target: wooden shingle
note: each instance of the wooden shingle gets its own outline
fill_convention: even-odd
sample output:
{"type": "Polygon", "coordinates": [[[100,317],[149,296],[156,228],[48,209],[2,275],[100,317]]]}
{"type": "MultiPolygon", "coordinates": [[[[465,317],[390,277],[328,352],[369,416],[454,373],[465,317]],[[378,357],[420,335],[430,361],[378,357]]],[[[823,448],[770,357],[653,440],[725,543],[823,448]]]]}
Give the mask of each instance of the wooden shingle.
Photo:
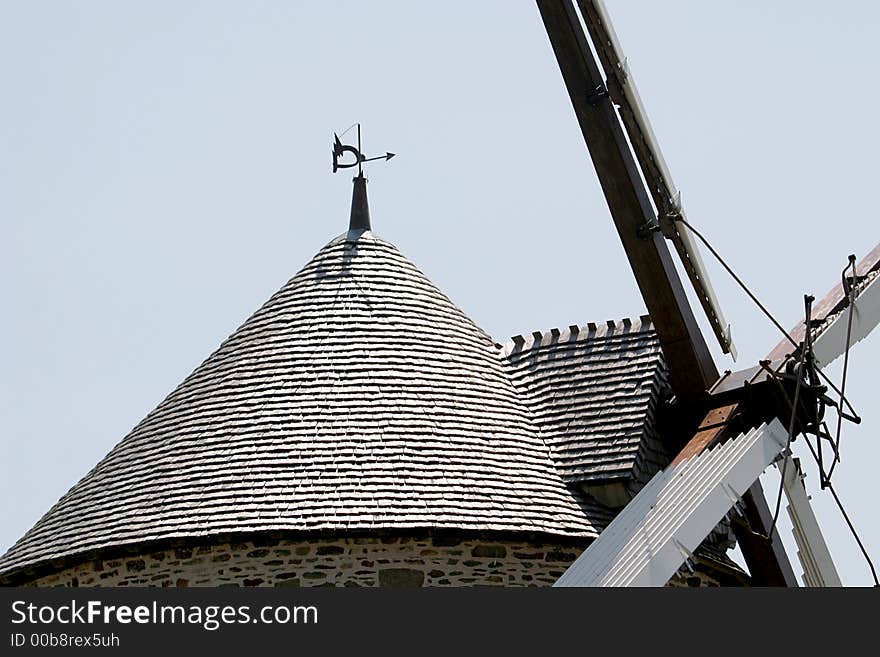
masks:
{"type": "Polygon", "coordinates": [[[245,532],[280,531],[338,532],[416,529],[521,532],[566,537],[592,538],[610,517],[606,509],[586,501],[562,479],[528,404],[494,342],[390,244],[369,232],[355,231],[333,240],[255,313],[27,532],[0,560],[0,575],[56,559],[159,540],[199,538],[245,532]]]}

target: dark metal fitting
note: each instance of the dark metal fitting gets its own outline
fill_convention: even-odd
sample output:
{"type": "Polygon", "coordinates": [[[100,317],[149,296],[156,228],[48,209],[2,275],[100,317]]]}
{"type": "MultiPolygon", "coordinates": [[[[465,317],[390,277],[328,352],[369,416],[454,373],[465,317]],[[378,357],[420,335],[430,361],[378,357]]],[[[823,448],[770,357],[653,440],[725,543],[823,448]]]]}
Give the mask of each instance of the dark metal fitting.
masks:
{"type": "Polygon", "coordinates": [[[587,100],[588,104],[592,106],[596,106],[602,98],[609,97],[609,93],[607,88],[603,85],[599,84],[587,95],[587,100]]]}
{"type": "Polygon", "coordinates": [[[658,222],[653,222],[651,223],[645,223],[638,227],[637,232],[637,236],[642,239],[648,239],[654,233],[660,230],[660,226],[658,222]]]}

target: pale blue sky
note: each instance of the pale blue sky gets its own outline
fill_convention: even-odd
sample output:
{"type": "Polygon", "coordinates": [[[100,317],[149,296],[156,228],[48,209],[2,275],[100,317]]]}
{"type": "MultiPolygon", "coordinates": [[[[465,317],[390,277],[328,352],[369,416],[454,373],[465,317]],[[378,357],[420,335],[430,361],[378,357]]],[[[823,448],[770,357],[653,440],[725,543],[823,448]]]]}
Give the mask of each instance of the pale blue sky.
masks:
{"type": "MultiPolygon", "coordinates": [[[[532,2],[6,2],[0,2],[0,182],[2,338],[2,454],[0,550],[7,548],[260,304],[347,225],[351,176],[330,174],[331,134],[361,120],[367,153],[398,152],[396,160],[368,168],[375,232],[393,242],[466,312],[500,341],[515,333],[641,314],[644,310],[604,202],[537,10],[532,2]]],[[[880,139],[877,123],[880,5],[862,1],[711,2],[606,0],[689,215],[786,326],[799,321],[805,291],[820,297],[836,281],[849,253],[863,255],[880,240],[873,200],[880,139]]],[[[874,484],[880,451],[872,374],[880,356],[880,336],[854,348],[848,390],[865,419],[860,428],[847,427],[836,484],[873,554],[880,555],[874,484]]],[[[721,368],[751,366],[779,341],[774,329],[704,254],[741,354],[737,365],[719,358],[721,368]]],[[[814,504],[845,583],[869,584],[868,570],[826,492],[814,494],[814,504]]]]}

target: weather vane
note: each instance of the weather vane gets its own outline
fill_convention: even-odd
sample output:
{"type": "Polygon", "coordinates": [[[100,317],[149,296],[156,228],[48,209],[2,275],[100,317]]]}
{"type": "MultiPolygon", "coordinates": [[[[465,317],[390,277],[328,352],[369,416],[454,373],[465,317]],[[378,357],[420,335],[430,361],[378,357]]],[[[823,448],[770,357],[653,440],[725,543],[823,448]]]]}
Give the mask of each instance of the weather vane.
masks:
{"type": "MultiPolygon", "coordinates": [[[[360,124],[356,123],[358,136],[357,143],[357,147],[342,144],[339,136],[334,133],[333,159],[333,173],[335,173],[340,169],[358,166],[358,175],[362,177],[362,164],[366,162],[383,159],[387,161],[394,157],[395,153],[386,152],[386,155],[367,158],[363,155],[361,147],[361,137],[360,124]],[[355,157],[355,162],[344,163],[340,163],[340,160],[346,153],[350,153],[355,157]]],[[[342,133],[344,135],[347,130],[342,133]]]]}

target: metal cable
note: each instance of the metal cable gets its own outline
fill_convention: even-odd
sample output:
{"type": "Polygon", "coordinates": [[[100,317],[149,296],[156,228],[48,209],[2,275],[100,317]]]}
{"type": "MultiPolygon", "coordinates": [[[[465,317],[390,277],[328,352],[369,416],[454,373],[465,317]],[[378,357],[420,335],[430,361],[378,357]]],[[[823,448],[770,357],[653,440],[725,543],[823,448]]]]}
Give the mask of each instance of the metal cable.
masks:
{"type": "Polygon", "coordinates": [[[679,216],[675,219],[684,224],[691,232],[695,234],[741,288],[766,316],[779,330],[795,348],[799,347],[792,337],[758,299],[712,246],[707,239],[686,220],[679,216]]]}
{"type": "Polygon", "coordinates": [[[817,448],[821,448],[821,442],[823,439],[829,442],[834,455],[831,471],[825,474],[824,469],[820,469],[820,486],[823,490],[829,481],[834,468],[834,464],[840,460],[839,457],[838,445],[836,445],[827,427],[827,423],[823,421],[820,426],[825,432],[823,433],[817,430],[815,433],[817,441],[817,448]]]}
{"type": "Polygon", "coordinates": [[[835,457],[829,470],[826,480],[830,483],[830,479],[839,460],[839,450],[842,427],[843,416],[840,412],[844,400],[848,366],[849,354],[851,343],[851,335],[855,298],[856,277],[857,273],[856,268],[856,260],[855,255],[850,255],[848,265],[841,274],[843,289],[847,290],[845,275],[848,268],[852,267],[852,282],[849,287],[848,304],[848,311],[847,334],[845,346],[841,385],[840,399],[838,411],[838,416],[835,439],[834,441],[835,457]]]}
{"type": "MultiPolygon", "coordinates": [[[[804,378],[808,381],[809,385],[814,389],[819,388],[816,363],[813,350],[811,324],[811,304],[814,298],[808,295],[804,298],[807,305],[805,328],[805,333],[803,345],[803,350],[806,355],[806,366],[807,370],[804,378]]],[[[821,478],[824,474],[823,456],[821,440],[817,439],[817,446],[819,459],[821,478]]],[[[814,405],[807,410],[811,411],[812,418],[814,425],[818,427],[821,422],[814,405]]],[[[806,425],[809,426],[809,420],[806,425]]]]}
{"type": "MultiPolygon", "coordinates": [[[[834,444],[834,460],[827,476],[825,475],[821,460],[814,450],[811,442],[805,438],[805,442],[818,466],[824,489],[828,488],[869,566],[876,586],[880,587],[875,567],[844,507],[830,481],[830,476],[839,460],[839,446],[840,428],[843,418],[842,413],[844,403],[849,409],[856,422],[860,421],[859,416],[845,395],[846,370],[851,337],[852,302],[850,308],[844,373],[840,390],[820,368],[810,368],[816,373],[839,395],[840,400],[838,408],[838,434],[834,444]]],[[[712,246],[706,238],[682,217],[675,217],[694,233],[753,302],[796,349],[801,347],[758,299],[712,246]]],[[[799,392],[802,380],[802,369],[807,349],[802,349],[801,358],[790,424],[786,452],[793,440],[793,431],[799,392]]],[[[768,534],[765,538],[769,540],[773,533],[780,512],[782,488],[784,481],[787,458],[782,468],[782,477],[773,520],[768,534]]],[[[809,343],[810,331],[809,316],[805,333],[809,343]]]]}
{"type": "MultiPolygon", "coordinates": [[[[681,217],[674,218],[685,225],[689,230],[693,232],[740,287],[774,325],[796,349],[800,347],[769,311],[757,298],[720,255],[703,235],[698,231],[685,219],[681,217]]],[[[833,390],[839,394],[856,419],[856,421],[860,421],[858,414],[839,389],[821,369],[817,369],[818,373],[833,390]]]]}
{"type": "MultiPolygon", "coordinates": [[[[803,379],[803,371],[808,349],[802,349],[799,366],[797,372],[797,379],[788,430],[788,436],[786,446],[782,453],[785,457],[783,461],[783,466],[781,470],[781,478],[777,496],[776,504],[772,522],[767,534],[769,538],[772,538],[781,508],[781,502],[787,467],[790,455],[790,447],[794,437],[794,430],[797,414],[797,410],[801,386],[803,379]]],[[[811,305],[812,297],[805,296],[805,323],[808,328],[811,317],[811,305]]]]}
{"type": "MultiPolygon", "coordinates": [[[[804,442],[806,443],[813,459],[820,468],[820,477],[823,481],[822,488],[827,488],[831,491],[837,505],[869,566],[876,586],[880,586],[875,568],[871,559],[845,509],[829,480],[825,479],[824,474],[821,470],[821,465],[817,454],[808,438],[805,436],[804,442]]],[[[767,361],[761,361],[760,364],[762,368],[770,374],[772,379],[776,382],[783,396],[791,408],[793,413],[795,408],[788,396],[777,374],[769,368],[767,361]]],[[[757,535],[769,540],[773,530],[771,530],[766,537],[756,532],[752,531],[753,534],[757,535]]],[[[782,481],[784,482],[784,468],[782,481]]]]}
{"type": "MultiPolygon", "coordinates": [[[[872,560],[860,538],[843,505],[838,495],[829,481],[825,485],[831,492],[834,499],[849,529],[857,543],[871,571],[875,586],[880,587],[880,581],[878,578],[877,573],[872,560]]],[[[813,448],[812,444],[807,440],[805,441],[814,460],[818,463],[818,457],[813,448]]]]}

